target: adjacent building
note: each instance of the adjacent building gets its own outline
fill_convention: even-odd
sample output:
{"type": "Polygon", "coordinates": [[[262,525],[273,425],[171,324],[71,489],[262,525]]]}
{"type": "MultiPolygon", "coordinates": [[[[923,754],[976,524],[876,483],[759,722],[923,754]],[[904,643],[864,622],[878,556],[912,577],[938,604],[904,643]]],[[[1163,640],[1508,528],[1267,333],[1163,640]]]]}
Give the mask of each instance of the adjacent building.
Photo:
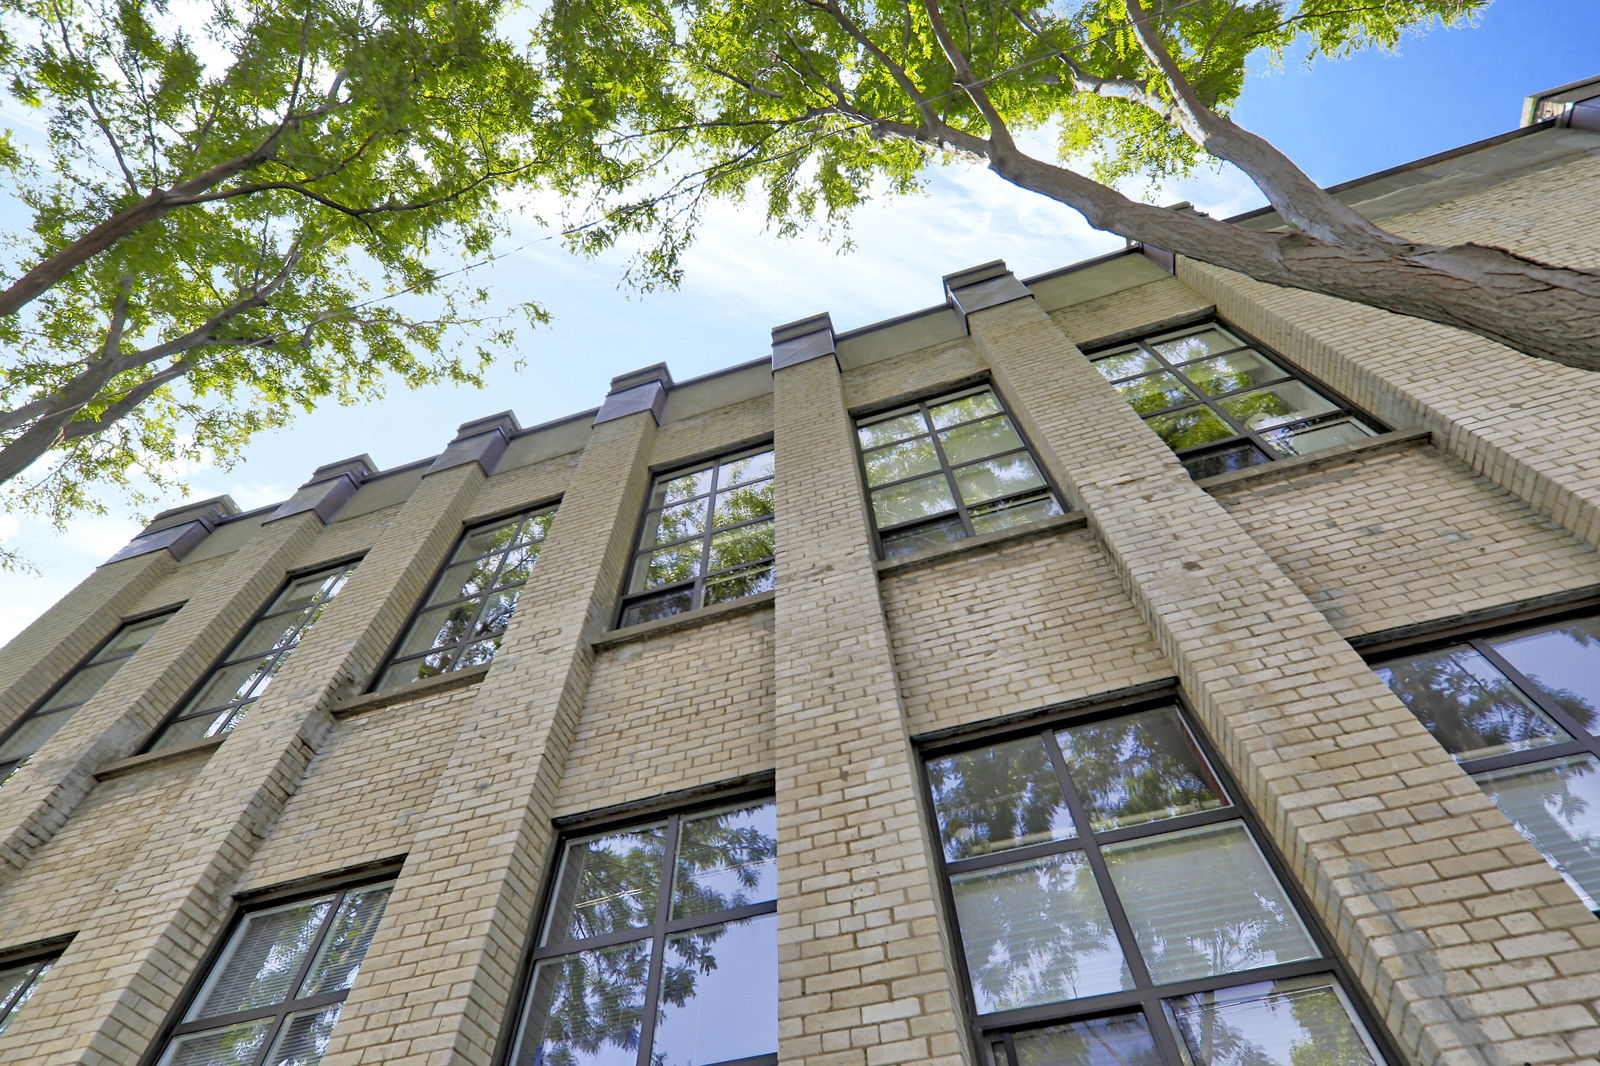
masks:
{"type": "MultiPolygon", "coordinates": [[[[821,315],[774,329],[771,355],[682,383],[659,365],[618,377],[598,409],[525,429],[509,411],[466,424],[432,459],[384,471],[359,456],[321,466],[282,504],[240,514],[225,497],[169,510],[4,650],[0,669],[0,1064],[491,1066],[1503,1066],[1600,1062],[1600,375],[1540,362],[1471,336],[1136,248],[1023,280],[996,262],[944,278],[945,303],[847,333],[821,315]]],[[[1342,194],[1401,232],[1600,266],[1600,133],[1586,120],[1597,83],[1539,97],[1522,130],[1351,184],[1342,194]]]]}

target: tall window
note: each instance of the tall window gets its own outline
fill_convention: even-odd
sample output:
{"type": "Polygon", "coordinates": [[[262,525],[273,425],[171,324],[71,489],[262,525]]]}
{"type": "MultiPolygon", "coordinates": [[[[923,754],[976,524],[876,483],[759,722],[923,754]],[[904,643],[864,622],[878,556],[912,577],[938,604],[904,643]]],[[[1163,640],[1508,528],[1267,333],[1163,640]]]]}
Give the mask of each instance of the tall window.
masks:
{"type": "Polygon", "coordinates": [[[1029,447],[991,387],[981,386],[859,419],[858,440],[874,523],[884,558],[912,553],[937,544],[1011,528],[1063,513],[1059,499],[1047,483],[1029,447]]]}
{"type": "Polygon", "coordinates": [[[247,911],[236,923],[224,947],[178,1023],[167,1034],[157,1066],[314,1066],[321,1061],[333,1028],[378,927],[393,883],[385,882],[340,890],[247,911]]]}
{"type": "Polygon", "coordinates": [[[33,993],[37,984],[51,968],[58,955],[52,954],[44,957],[37,957],[0,964],[0,1034],[4,1033],[13,1019],[26,1003],[33,993]]]}
{"type": "Polygon", "coordinates": [[[670,816],[615,831],[566,841],[533,956],[532,972],[510,1061],[515,1066],[769,1066],[777,1061],[777,1010],[775,812],[769,801],[670,816]]]}
{"type": "Polygon", "coordinates": [[[73,712],[91,698],[132,655],[142,647],[174,612],[166,613],[126,623],[42,700],[0,736],[0,783],[5,780],[67,722],[73,712]]]}
{"type": "Polygon", "coordinates": [[[770,448],[722,458],[713,463],[660,476],[654,481],[622,604],[619,625],[631,625],[767,591],[774,587],[773,452],[770,448]]]}
{"type": "Polygon", "coordinates": [[[1592,909],[1600,911],[1600,614],[1518,629],[1375,661],[1376,671],[1592,909]]]}
{"type": "Polygon", "coordinates": [[[349,563],[291,578],[213,670],[186,704],[168,719],[147,746],[146,750],[162,750],[232,731],[262,694],[277,672],[351,574],[356,564],[349,563]]]}
{"type": "Polygon", "coordinates": [[[1363,439],[1378,431],[1365,419],[1261,350],[1220,326],[1211,324],[1164,334],[1092,355],[1093,365],[1181,458],[1193,477],[1202,478],[1363,439]]]}
{"type": "Polygon", "coordinates": [[[491,661],[498,648],[557,510],[553,506],[502,519],[467,531],[432,586],[374,688],[382,689],[491,661]]]}
{"type": "Polygon", "coordinates": [[[1224,781],[1173,705],[1078,719],[1005,740],[936,754],[927,761],[927,775],[973,1004],[996,1062],[1016,1066],[1113,1062],[1149,1066],[1298,1066],[1310,1061],[1362,1066],[1383,1062],[1333,972],[1326,947],[1307,922],[1224,781]]]}

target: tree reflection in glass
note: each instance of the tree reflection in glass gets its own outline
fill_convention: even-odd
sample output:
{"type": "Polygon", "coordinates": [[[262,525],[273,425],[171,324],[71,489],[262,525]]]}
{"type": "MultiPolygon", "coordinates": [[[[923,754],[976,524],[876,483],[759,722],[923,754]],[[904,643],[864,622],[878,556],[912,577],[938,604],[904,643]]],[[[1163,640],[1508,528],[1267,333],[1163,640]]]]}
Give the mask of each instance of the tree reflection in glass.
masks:
{"type": "Polygon", "coordinates": [[[1055,734],[1095,830],[1104,831],[1224,806],[1223,791],[1173,707],[1164,707],[1118,718],[1068,727],[1055,734]]]}
{"type": "Polygon", "coordinates": [[[944,853],[947,860],[956,860],[1073,836],[1073,823],[1041,737],[1028,737],[931,760],[927,766],[944,853]]]}
{"type": "Polygon", "coordinates": [[[1542,853],[1591,910],[1600,909],[1600,761],[1586,754],[1528,766],[1521,766],[1478,775],[1474,778],[1520,831],[1542,853]]]}
{"type": "Polygon", "coordinates": [[[1139,1014],[1123,1014],[1071,1023],[1017,1034],[1013,1042],[1017,1066],[1162,1066],[1162,1061],[1144,1017],[1139,1014]]]}
{"type": "Polygon", "coordinates": [[[1490,645],[1533,683],[1538,689],[1592,733],[1600,726],[1600,618],[1589,617],[1489,641],[1490,645]]]}
{"type": "Polygon", "coordinates": [[[1547,744],[1561,736],[1555,724],[1479,653],[1463,645],[1374,665],[1374,669],[1448,751],[1462,761],[1547,744]]]}
{"type": "Polygon", "coordinates": [[[1377,1066],[1381,1062],[1338,989],[1326,978],[1316,977],[1263,983],[1181,997],[1172,1001],[1173,1015],[1187,1050],[1199,1066],[1377,1066]]]}

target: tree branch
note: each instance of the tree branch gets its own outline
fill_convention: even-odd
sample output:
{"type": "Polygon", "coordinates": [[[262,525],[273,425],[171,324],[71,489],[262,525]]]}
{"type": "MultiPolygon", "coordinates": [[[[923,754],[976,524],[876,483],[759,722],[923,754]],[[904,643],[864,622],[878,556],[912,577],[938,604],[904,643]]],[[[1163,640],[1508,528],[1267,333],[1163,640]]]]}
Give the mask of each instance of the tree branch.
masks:
{"type": "Polygon", "coordinates": [[[923,0],[923,7],[930,21],[931,28],[957,79],[958,84],[982,114],[990,129],[995,150],[1003,152],[1014,152],[1016,148],[1008,126],[982,87],[983,83],[973,71],[965,55],[952,38],[944,21],[936,0],[923,0]]]}

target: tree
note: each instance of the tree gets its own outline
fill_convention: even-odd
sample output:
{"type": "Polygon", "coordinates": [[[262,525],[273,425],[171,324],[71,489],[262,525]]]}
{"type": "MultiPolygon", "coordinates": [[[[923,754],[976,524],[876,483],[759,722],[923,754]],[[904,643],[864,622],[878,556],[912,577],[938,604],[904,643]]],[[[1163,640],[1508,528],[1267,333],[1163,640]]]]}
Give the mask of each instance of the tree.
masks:
{"type": "Polygon", "coordinates": [[[325,0],[297,5],[215,0],[170,9],[162,0],[0,0],[0,57],[8,111],[39,115],[43,144],[0,139],[0,163],[30,228],[12,237],[0,290],[0,483],[51,454],[56,468],[12,499],[58,519],[96,503],[89,490],[97,481],[127,484],[135,472],[163,485],[163,465],[204,456],[226,462],[248,437],[325,398],[345,403],[378,394],[388,374],[413,387],[431,381],[476,382],[490,343],[504,342],[504,327],[482,309],[486,294],[432,269],[424,256],[484,256],[504,226],[496,206],[508,192],[535,181],[540,161],[537,69],[502,33],[502,0],[461,0],[423,6],[396,0],[325,0]],[[412,306],[365,293],[374,274],[412,306]],[[478,336],[476,352],[462,352],[451,342],[463,326],[478,336]]]}
{"type": "Polygon", "coordinates": [[[594,180],[603,201],[624,209],[584,239],[593,248],[631,229],[661,236],[644,265],[670,279],[705,198],[760,190],[780,231],[818,218],[836,224],[878,183],[897,193],[914,190],[927,163],[950,158],[977,162],[1011,183],[1077,209],[1093,226],[1274,284],[1317,292],[1471,331],[1534,356],[1589,369],[1600,368],[1600,273],[1538,262],[1508,250],[1476,244],[1437,245],[1389,232],[1322,190],[1273,146],[1228,118],[1252,56],[1335,56],[1363,46],[1393,46],[1409,29],[1470,18],[1485,0],[781,0],[555,0],[541,31],[554,97],[573,148],[566,165],[594,180]],[[1182,173],[1207,154],[1248,174],[1290,228],[1268,233],[1142,203],[1112,187],[1138,175],[1155,180],[1182,173]],[[1087,172],[1045,157],[1095,157],[1087,172]]]}

